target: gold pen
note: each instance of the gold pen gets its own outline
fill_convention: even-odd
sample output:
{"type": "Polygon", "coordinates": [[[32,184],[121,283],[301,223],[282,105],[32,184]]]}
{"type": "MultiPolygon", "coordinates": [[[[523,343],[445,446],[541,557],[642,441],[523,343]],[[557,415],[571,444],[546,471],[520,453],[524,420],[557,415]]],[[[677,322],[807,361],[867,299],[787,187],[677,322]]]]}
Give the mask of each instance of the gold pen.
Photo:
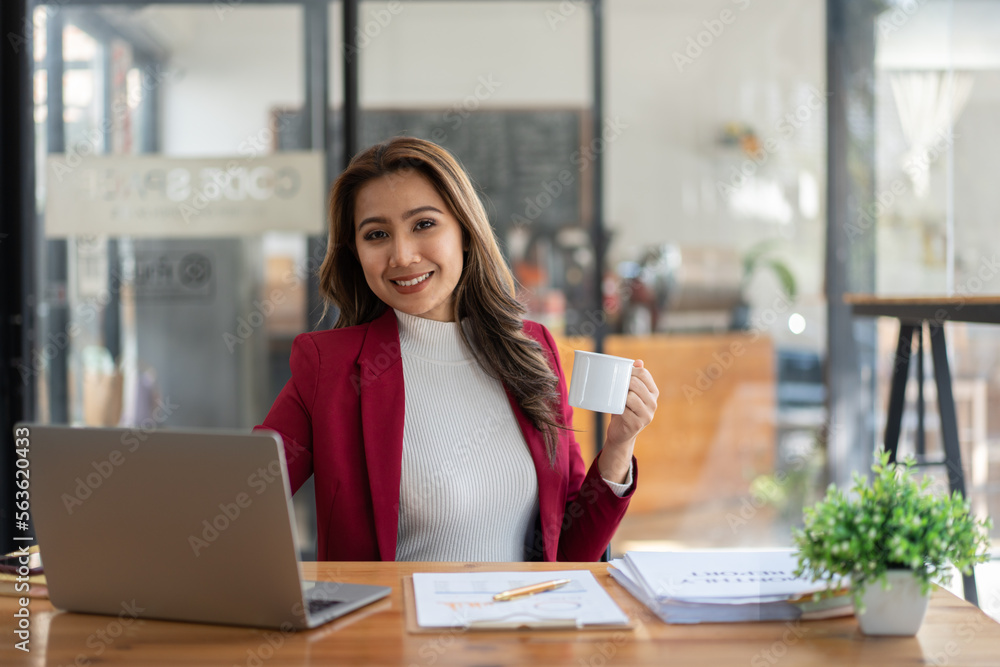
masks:
{"type": "Polygon", "coordinates": [[[507,601],[555,589],[563,586],[571,582],[571,579],[558,579],[539,583],[513,589],[499,593],[493,596],[493,601],[507,601]]]}

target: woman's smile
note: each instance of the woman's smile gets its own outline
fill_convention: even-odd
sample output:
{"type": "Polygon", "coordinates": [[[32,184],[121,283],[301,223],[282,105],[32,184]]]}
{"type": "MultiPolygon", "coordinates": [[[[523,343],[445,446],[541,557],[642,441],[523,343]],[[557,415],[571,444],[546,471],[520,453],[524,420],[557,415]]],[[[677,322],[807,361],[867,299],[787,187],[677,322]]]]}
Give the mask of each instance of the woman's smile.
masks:
{"type": "Polygon", "coordinates": [[[414,277],[410,277],[393,279],[391,281],[401,293],[410,293],[415,292],[425,287],[428,280],[434,272],[430,271],[422,274],[418,274],[414,277]]]}

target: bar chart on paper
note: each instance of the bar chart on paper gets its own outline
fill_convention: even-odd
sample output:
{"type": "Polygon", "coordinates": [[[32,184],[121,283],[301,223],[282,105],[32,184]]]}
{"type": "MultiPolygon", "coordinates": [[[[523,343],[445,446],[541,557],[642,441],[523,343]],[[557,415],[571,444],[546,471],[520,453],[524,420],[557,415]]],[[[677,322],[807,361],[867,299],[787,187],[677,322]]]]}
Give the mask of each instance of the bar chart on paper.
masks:
{"type": "Polygon", "coordinates": [[[555,571],[544,572],[413,573],[413,588],[417,620],[420,627],[510,628],[514,627],[537,628],[584,628],[598,626],[626,627],[630,621],[589,571],[555,571]],[[555,589],[506,601],[493,600],[498,593],[557,579],[570,579],[569,583],[555,589]]]}

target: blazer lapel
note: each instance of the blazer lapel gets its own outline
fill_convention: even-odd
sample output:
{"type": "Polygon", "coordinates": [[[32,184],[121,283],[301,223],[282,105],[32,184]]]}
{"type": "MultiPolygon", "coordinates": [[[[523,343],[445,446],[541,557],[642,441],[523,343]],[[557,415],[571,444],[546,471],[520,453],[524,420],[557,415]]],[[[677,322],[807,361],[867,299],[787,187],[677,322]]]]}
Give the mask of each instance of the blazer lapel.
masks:
{"type": "Polygon", "coordinates": [[[405,401],[403,375],[398,329],[394,311],[388,310],[370,324],[358,361],[360,368],[360,403],[365,455],[372,498],[374,519],[380,558],[384,561],[395,560],[397,537],[405,401]]]}

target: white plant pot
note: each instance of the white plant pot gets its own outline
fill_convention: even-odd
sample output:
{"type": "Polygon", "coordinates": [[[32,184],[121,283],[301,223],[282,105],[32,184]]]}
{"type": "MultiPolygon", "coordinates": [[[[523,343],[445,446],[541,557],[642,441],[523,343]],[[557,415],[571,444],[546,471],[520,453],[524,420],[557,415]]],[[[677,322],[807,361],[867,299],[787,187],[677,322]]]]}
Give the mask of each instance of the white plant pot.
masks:
{"type": "Polygon", "coordinates": [[[862,595],[862,601],[865,611],[857,614],[860,629],[867,635],[914,636],[922,625],[931,595],[922,595],[920,583],[911,570],[889,570],[886,575],[889,589],[883,589],[881,582],[874,582],[868,585],[862,595]]]}

